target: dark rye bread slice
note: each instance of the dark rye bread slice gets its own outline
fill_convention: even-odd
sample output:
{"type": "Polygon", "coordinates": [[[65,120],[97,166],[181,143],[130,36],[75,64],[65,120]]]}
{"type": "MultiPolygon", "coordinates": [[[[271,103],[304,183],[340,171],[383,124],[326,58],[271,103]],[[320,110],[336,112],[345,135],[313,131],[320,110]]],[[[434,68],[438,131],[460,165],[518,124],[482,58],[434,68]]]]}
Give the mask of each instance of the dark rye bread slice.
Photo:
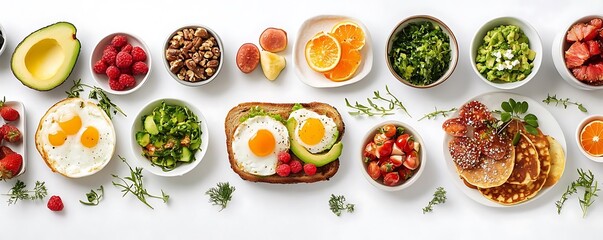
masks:
{"type": "MultiPolygon", "coordinates": [[[[312,176],[305,175],[303,170],[295,174],[291,173],[288,177],[281,177],[276,174],[269,176],[259,176],[248,173],[238,168],[232,149],[233,136],[240,123],[240,119],[248,114],[249,110],[257,105],[268,113],[274,114],[278,114],[284,119],[288,119],[289,115],[292,111],[293,103],[274,103],[248,102],[242,103],[232,108],[227,115],[225,119],[225,129],[227,149],[231,167],[242,179],[255,182],[277,183],[281,184],[302,183],[309,183],[326,180],[335,175],[339,167],[339,159],[332,162],[321,167],[317,168],[317,173],[312,176]]],[[[345,126],[341,116],[337,109],[330,105],[318,102],[313,102],[309,103],[302,103],[302,106],[307,109],[329,117],[335,121],[339,132],[339,136],[337,142],[341,141],[344,134],[345,126]]],[[[293,155],[290,150],[292,158],[299,160],[298,156],[293,155]]]]}

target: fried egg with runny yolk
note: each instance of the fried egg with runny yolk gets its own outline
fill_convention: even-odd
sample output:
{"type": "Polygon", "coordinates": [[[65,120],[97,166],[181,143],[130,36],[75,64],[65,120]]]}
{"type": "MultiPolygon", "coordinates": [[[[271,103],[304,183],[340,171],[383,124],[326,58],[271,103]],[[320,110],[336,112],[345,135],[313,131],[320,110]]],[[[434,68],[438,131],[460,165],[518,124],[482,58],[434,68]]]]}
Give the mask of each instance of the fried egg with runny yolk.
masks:
{"type": "Polygon", "coordinates": [[[302,108],[291,112],[289,118],[294,118],[297,122],[293,136],[295,141],[299,143],[311,153],[319,153],[329,149],[335,144],[339,135],[339,132],[335,123],[334,120],[325,115],[319,114],[313,111],[302,108]]]}
{"type": "Polygon", "coordinates": [[[263,176],[267,176],[275,174],[278,161],[277,156],[279,152],[288,151],[290,144],[287,129],[284,124],[268,116],[257,116],[248,119],[241,123],[237,128],[233,136],[232,149],[238,167],[244,171],[256,175],[263,176]]]}
{"type": "Polygon", "coordinates": [[[90,175],[99,171],[108,163],[112,156],[114,151],[116,141],[114,128],[111,121],[103,110],[98,107],[95,103],[79,98],[70,98],[62,101],[50,108],[40,121],[35,137],[36,147],[49,167],[53,170],[65,176],[75,178],[90,175]]]}

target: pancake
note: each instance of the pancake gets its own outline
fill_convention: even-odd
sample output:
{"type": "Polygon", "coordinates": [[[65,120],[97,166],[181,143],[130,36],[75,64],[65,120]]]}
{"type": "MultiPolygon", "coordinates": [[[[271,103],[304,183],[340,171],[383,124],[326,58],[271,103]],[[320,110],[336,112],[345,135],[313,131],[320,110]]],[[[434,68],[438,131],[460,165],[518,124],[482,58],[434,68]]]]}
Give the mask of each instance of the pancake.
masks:
{"type": "Polygon", "coordinates": [[[565,158],[565,154],[563,149],[559,142],[552,137],[547,135],[547,139],[549,142],[550,146],[549,150],[551,158],[551,168],[548,176],[545,182],[544,187],[549,187],[555,185],[560,178],[563,174],[565,166],[566,159],[565,158]]]}
{"type": "Polygon", "coordinates": [[[521,136],[519,141],[515,147],[515,161],[513,171],[507,182],[511,184],[526,184],[530,182],[535,181],[538,177],[540,173],[540,164],[539,155],[535,146],[525,134],[521,133],[521,136]]]}
{"type": "Polygon", "coordinates": [[[489,188],[499,186],[505,183],[513,171],[515,157],[514,148],[511,146],[509,157],[502,160],[496,160],[482,156],[481,157],[479,165],[475,168],[471,169],[462,169],[456,164],[455,164],[458,174],[468,183],[479,188],[489,188]]]}
{"type": "Polygon", "coordinates": [[[539,134],[537,135],[527,134],[528,138],[532,141],[537,150],[540,162],[540,173],[535,181],[524,184],[514,184],[506,183],[500,186],[491,188],[477,188],[483,196],[495,202],[505,205],[512,205],[524,202],[534,197],[543,187],[551,169],[551,157],[549,153],[549,149],[550,145],[545,135],[538,129],[539,134]]]}

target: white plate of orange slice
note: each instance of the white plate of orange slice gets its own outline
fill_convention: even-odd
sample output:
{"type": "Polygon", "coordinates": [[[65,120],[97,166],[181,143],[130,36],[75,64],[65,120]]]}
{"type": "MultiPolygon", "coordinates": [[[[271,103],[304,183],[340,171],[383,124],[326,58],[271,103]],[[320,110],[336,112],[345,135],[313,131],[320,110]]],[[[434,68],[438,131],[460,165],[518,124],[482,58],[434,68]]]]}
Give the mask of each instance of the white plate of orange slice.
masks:
{"type": "Polygon", "coordinates": [[[343,86],[357,82],[363,79],[371,70],[373,62],[373,54],[370,35],[366,27],[358,20],[350,17],[333,15],[321,15],[309,19],[304,22],[299,29],[293,53],[293,59],[296,73],[302,82],[310,86],[318,88],[327,88],[343,86]]]}

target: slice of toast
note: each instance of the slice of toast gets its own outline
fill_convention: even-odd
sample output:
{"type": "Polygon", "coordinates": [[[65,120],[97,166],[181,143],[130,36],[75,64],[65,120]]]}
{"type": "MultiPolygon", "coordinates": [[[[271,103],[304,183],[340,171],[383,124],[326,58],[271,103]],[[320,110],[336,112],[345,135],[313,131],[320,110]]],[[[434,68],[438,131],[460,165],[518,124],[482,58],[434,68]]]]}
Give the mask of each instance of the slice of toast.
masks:
{"type": "MultiPolygon", "coordinates": [[[[298,173],[292,173],[286,177],[282,177],[276,174],[269,176],[260,176],[248,173],[238,168],[232,149],[233,136],[240,123],[240,119],[248,114],[249,110],[257,105],[268,113],[281,115],[283,119],[288,119],[289,115],[292,111],[293,103],[274,103],[248,102],[242,103],[232,108],[227,115],[225,119],[225,129],[227,149],[231,167],[242,179],[255,182],[277,183],[281,184],[300,183],[309,183],[326,180],[335,175],[339,167],[339,159],[317,168],[316,174],[311,176],[305,175],[303,170],[298,173]]],[[[337,109],[330,105],[318,102],[312,102],[310,103],[303,103],[302,106],[319,114],[324,115],[333,119],[337,126],[339,132],[339,136],[337,142],[341,141],[344,134],[345,126],[341,116],[337,109]]],[[[300,159],[290,152],[292,159],[300,159]]]]}

